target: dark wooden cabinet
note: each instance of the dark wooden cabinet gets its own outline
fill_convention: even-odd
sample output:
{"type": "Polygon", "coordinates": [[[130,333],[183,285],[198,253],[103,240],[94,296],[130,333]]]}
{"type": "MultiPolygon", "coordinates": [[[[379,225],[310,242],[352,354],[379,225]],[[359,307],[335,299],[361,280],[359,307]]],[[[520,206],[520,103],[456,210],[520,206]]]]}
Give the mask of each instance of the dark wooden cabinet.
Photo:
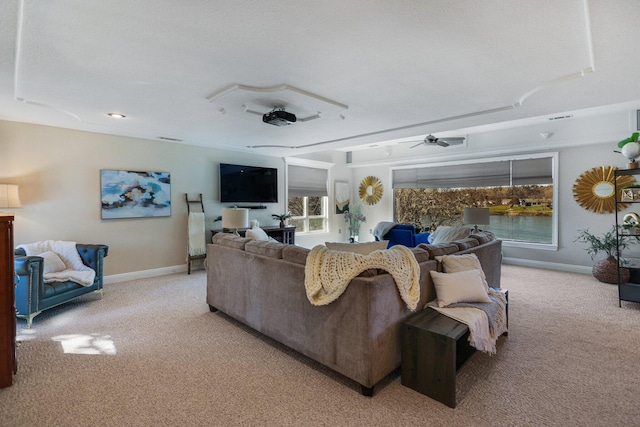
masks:
{"type": "MultiPolygon", "coordinates": [[[[280,242],[288,244],[295,244],[295,231],[296,227],[294,226],[276,227],[278,226],[264,226],[266,227],[261,227],[269,237],[271,237],[280,242]]],[[[229,230],[215,229],[211,231],[214,236],[216,233],[227,232],[232,232],[229,230]]],[[[247,229],[238,229],[238,234],[244,237],[247,229]]]]}
{"type": "Polygon", "coordinates": [[[0,214],[0,387],[7,387],[12,385],[13,377],[17,370],[16,347],[16,324],[15,301],[15,283],[13,249],[13,216],[0,214]]]}

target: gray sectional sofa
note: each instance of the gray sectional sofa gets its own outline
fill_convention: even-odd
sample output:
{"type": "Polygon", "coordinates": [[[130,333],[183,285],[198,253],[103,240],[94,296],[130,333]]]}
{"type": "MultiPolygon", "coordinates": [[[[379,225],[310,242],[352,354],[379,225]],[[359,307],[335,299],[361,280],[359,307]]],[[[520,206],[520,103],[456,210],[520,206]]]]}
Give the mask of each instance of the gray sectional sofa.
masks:
{"type": "MultiPolygon", "coordinates": [[[[346,290],[336,301],[324,306],[311,305],[305,292],[305,261],[310,250],[299,246],[255,240],[218,233],[207,247],[207,289],[206,300],[213,312],[218,310],[281,343],[357,382],[365,395],[372,396],[374,385],[400,366],[401,324],[412,313],[402,300],[390,274],[374,269],[367,270],[351,281],[346,290]]],[[[500,288],[501,260],[501,241],[495,239],[491,233],[481,233],[455,242],[420,246],[411,249],[420,265],[420,298],[418,310],[436,297],[429,271],[438,269],[438,262],[434,259],[437,255],[474,253],[478,256],[490,286],[500,288]]]]}

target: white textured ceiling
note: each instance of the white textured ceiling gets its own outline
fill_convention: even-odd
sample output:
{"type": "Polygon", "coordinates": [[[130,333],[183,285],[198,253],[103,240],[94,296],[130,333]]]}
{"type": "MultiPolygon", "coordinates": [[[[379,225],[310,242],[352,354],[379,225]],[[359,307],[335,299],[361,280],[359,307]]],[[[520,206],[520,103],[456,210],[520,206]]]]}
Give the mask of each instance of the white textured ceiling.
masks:
{"type": "Polygon", "coordinates": [[[451,130],[640,100],[640,44],[639,39],[640,1],[632,0],[411,0],[279,1],[238,0],[220,1],[120,0],[98,1],[74,0],[5,0],[0,3],[0,119],[152,139],[175,138],[189,144],[241,150],[270,155],[293,155],[451,130]],[[263,123],[259,114],[280,106],[306,120],[283,128],[263,123]],[[115,120],[106,115],[110,112],[122,112],[127,119],[115,120]]]}

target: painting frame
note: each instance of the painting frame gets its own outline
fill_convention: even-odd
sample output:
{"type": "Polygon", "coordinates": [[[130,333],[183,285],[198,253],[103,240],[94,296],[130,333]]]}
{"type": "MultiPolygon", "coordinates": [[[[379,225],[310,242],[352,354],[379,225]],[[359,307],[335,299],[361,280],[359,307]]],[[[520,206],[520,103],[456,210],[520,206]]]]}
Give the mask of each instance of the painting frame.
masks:
{"type": "Polygon", "coordinates": [[[349,210],[350,198],[350,187],[348,182],[344,181],[340,181],[336,180],[334,183],[334,198],[335,214],[342,214],[349,210]]]}
{"type": "Polygon", "coordinates": [[[121,170],[117,169],[100,169],[101,206],[101,219],[108,219],[146,218],[171,217],[171,178],[169,172],[121,170]]]}

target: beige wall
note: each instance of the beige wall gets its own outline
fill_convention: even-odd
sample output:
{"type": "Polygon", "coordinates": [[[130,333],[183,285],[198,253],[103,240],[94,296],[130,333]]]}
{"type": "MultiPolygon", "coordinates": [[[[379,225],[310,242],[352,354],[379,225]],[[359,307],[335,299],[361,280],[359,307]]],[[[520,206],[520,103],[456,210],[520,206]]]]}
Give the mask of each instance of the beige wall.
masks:
{"type": "MultiPolygon", "coordinates": [[[[221,214],[217,184],[218,162],[227,162],[276,167],[282,172],[284,163],[283,159],[178,144],[92,133],[14,122],[0,121],[0,183],[18,183],[23,207],[15,210],[15,244],[28,243],[46,239],[67,240],[85,243],[101,243],[109,245],[109,255],[105,262],[105,275],[113,275],[148,270],[186,267],[187,225],[187,213],[184,198],[187,191],[192,197],[202,192],[205,203],[207,229],[221,227],[220,222],[213,223],[211,219],[221,214]],[[171,173],[171,189],[172,213],[170,217],[102,220],[100,213],[100,169],[116,169],[146,171],[165,171],[171,173]]],[[[251,210],[251,218],[256,218],[264,225],[272,224],[271,213],[284,212],[284,174],[279,172],[279,184],[280,204],[267,204],[267,210],[251,210]]]]}

